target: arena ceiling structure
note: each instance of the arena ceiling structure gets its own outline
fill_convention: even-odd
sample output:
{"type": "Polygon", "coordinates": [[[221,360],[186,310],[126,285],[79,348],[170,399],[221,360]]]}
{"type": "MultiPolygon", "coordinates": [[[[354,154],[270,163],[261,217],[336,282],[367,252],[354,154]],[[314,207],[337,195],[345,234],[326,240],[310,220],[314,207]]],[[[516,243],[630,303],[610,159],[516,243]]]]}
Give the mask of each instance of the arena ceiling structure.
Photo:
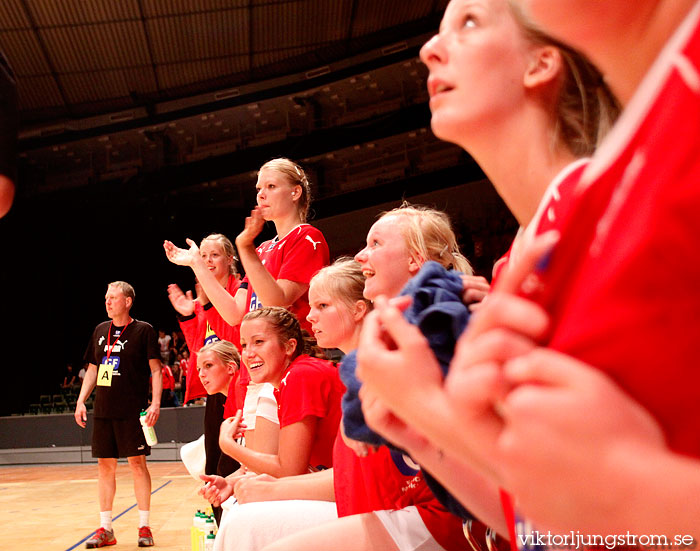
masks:
{"type": "MultiPolygon", "coordinates": [[[[330,216],[420,193],[485,179],[478,166],[458,147],[437,140],[430,132],[426,70],[418,58],[419,47],[436,31],[448,0],[60,0],[4,0],[0,5],[0,45],[16,72],[22,121],[20,165],[24,194],[50,201],[58,194],[98,200],[108,190],[123,192],[144,205],[156,201],[171,208],[233,209],[244,213],[254,202],[252,180],[256,168],[270,157],[285,155],[307,166],[316,185],[315,215],[330,216]]],[[[489,233],[495,224],[489,200],[465,201],[460,213],[472,232],[489,233]]]]}

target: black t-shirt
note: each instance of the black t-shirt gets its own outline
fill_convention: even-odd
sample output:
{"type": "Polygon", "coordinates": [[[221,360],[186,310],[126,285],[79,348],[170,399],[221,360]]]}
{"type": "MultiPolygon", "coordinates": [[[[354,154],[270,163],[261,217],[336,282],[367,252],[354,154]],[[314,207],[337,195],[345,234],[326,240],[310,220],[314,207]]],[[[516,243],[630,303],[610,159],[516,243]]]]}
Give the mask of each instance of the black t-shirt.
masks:
{"type": "Polygon", "coordinates": [[[151,325],[145,322],[134,320],[125,328],[112,325],[110,321],[103,322],[97,326],[90,340],[84,357],[84,361],[98,366],[98,374],[100,364],[107,362],[107,354],[109,347],[113,345],[108,363],[112,366],[112,379],[111,386],[97,386],[94,415],[101,418],[126,418],[132,416],[138,416],[139,412],[147,407],[150,373],[149,359],[160,359],[160,352],[155,331],[151,325]],[[111,324],[111,334],[108,338],[111,324]]]}

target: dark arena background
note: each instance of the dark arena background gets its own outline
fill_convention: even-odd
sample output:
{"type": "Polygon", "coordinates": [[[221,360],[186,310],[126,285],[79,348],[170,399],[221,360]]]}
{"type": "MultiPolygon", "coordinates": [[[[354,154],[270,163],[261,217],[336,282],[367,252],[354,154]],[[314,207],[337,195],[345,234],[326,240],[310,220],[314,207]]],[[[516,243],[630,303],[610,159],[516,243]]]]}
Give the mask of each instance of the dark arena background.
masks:
{"type": "Polygon", "coordinates": [[[315,197],[311,222],[323,230],[334,257],[358,251],[376,214],[405,200],[444,209],[451,214],[465,252],[480,274],[490,277],[491,265],[505,250],[518,227],[475,162],[458,147],[437,140],[431,132],[425,68],[417,57],[421,45],[436,31],[447,1],[351,0],[158,2],[154,0],[96,1],[6,0],[0,3],[0,45],[17,75],[20,115],[18,196],[10,213],[0,221],[2,313],[0,340],[4,378],[0,415],[26,414],[39,395],[55,391],[69,362],[79,371],[85,346],[95,324],[105,319],[104,298],[107,282],[126,279],[137,289],[133,316],[170,332],[178,326],[165,289],[170,282],[192,289],[191,270],[170,265],[162,250],[164,238],[182,244],[218,231],[234,239],[255,202],[255,170],[270,157],[288,156],[308,169],[315,197]]]}

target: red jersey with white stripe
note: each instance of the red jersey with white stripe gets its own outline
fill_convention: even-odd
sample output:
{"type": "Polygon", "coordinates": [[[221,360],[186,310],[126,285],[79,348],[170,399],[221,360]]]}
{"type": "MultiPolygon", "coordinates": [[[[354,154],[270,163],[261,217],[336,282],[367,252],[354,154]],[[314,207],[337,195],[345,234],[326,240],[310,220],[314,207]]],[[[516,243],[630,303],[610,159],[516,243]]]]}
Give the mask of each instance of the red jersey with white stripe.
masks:
{"type": "MultiPolygon", "coordinates": [[[[299,283],[308,284],[315,273],[325,266],[329,264],[329,250],[323,234],[319,230],[308,224],[300,224],[281,239],[275,238],[261,244],[256,250],[261,261],[269,273],[277,280],[287,280],[299,283]]],[[[307,291],[287,309],[295,314],[303,329],[311,332],[310,323],[305,319],[310,310],[307,291]]],[[[248,312],[264,306],[250,285],[247,276],[241,286],[248,289],[247,300],[248,312]]]]}
{"type": "Polygon", "coordinates": [[[339,432],[333,450],[334,486],[338,517],[383,510],[397,510],[410,506],[416,507],[426,527],[436,541],[447,551],[457,551],[469,548],[464,534],[461,519],[450,513],[439,503],[427,485],[418,465],[407,456],[383,446],[376,451],[372,451],[365,457],[359,457],[344,443],[339,432]]]}
{"type": "Polygon", "coordinates": [[[494,265],[492,282],[494,283],[509,261],[516,258],[521,248],[538,236],[550,230],[558,229],[570,211],[573,200],[574,192],[590,159],[582,158],[568,165],[554,178],[545,191],[535,214],[527,227],[520,229],[509,249],[494,265]]]}
{"type": "Polygon", "coordinates": [[[700,372],[697,368],[697,352],[700,339],[700,262],[697,252],[700,239],[700,5],[698,1],[660,54],[618,122],[584,174],[572,212],[563,227],[561,238],[542,276],[545,288],[539,299],[552,317],[554,330],[549,346],[605,371],[662,423],[670,447],[679,452],[700,457],[700,372]]]}

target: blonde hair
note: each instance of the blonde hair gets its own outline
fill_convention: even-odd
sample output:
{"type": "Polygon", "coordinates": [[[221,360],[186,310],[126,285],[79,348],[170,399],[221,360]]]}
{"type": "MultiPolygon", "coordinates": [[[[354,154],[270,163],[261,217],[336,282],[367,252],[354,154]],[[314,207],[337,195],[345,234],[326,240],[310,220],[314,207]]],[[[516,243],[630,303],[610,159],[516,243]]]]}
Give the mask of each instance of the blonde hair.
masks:
{"type": "Polygon", "coordinates": [[[332,265],[324,267],[315,274],[310,282],[310,286],[314,285],[324,290],[330,295],[339,299],[348,306],[352,307],[359,301],[365,302],[369,311],[372,307],[372,302],[364,297],[363,293],[366,279],[362,273],[361,265],[351,257],[339,257],[332,265]]]}
{"type": "Polygon", "coordinates": [[[118,287],[122,292],[124,296],[132,299],[132,305],[135,298],[135,291],[132,285],[124,281],[115,281],[108,284],[108,287],[118,287]]]}
{"type": "Polygon", "coordinates": [[[400,207],[381,213],[379,220],[388,216],[401,217],[406,222],[400,226],[409,251],[424,262],[432,260],[437,262],[447,269],[453,269],[469,275],[473,275],[473,270],[469,262],[460,251],[450,220],[447,214],[441,211],[424,206],[411,204],[404,202],[400,207]]]}
{"type": "Polygon", "coordinates": [[[273,170],[285,177],[292,186],[300,186],[301,190],[301,194],[298,201],[297,206],[301,221],[306,222],[311,201],[311,194],[310,183],[304,170],[301,166],[287,158],[275,158],[262,165],[258,171],[258,176],[265,169],[273,170]]]}
{"type": "Polygon", "coordinates": [[[238,259],[234,245],[225,235],[218,233],[212,233],[201,240],[200,248],[205,241],[214,241],[219,244],[227,257],[232,257],[232,261],[229,267],[229,274],[236,275],[238,274],[236,266],[238,259]]]}
{"type": "Polygon", "coordinates": [[[549,36],[530,19],[516,2],[509,0],[508,4],[516,21],[521,27],[526,38],[534,44],[550,45],[558,49],[563,61],[560,88],[555,107],[556,125],[553,138],[555,143],[560,142],[565,144],[570,151],[578,157],[591,155],[613,125],[620,112],[620,104],[605,82],[601,73],[583,54],[549,36]]]}
{"type": "Polygon", "coordinates": [[[203,353],[208,352],[213,352],[224,365],[228,365],[234,363],[237,370],[240,365],[240,355],[238,349],[231,342],[224,340],[219,340],[207,344],[198,350],[198,363],[203,353]]]}

